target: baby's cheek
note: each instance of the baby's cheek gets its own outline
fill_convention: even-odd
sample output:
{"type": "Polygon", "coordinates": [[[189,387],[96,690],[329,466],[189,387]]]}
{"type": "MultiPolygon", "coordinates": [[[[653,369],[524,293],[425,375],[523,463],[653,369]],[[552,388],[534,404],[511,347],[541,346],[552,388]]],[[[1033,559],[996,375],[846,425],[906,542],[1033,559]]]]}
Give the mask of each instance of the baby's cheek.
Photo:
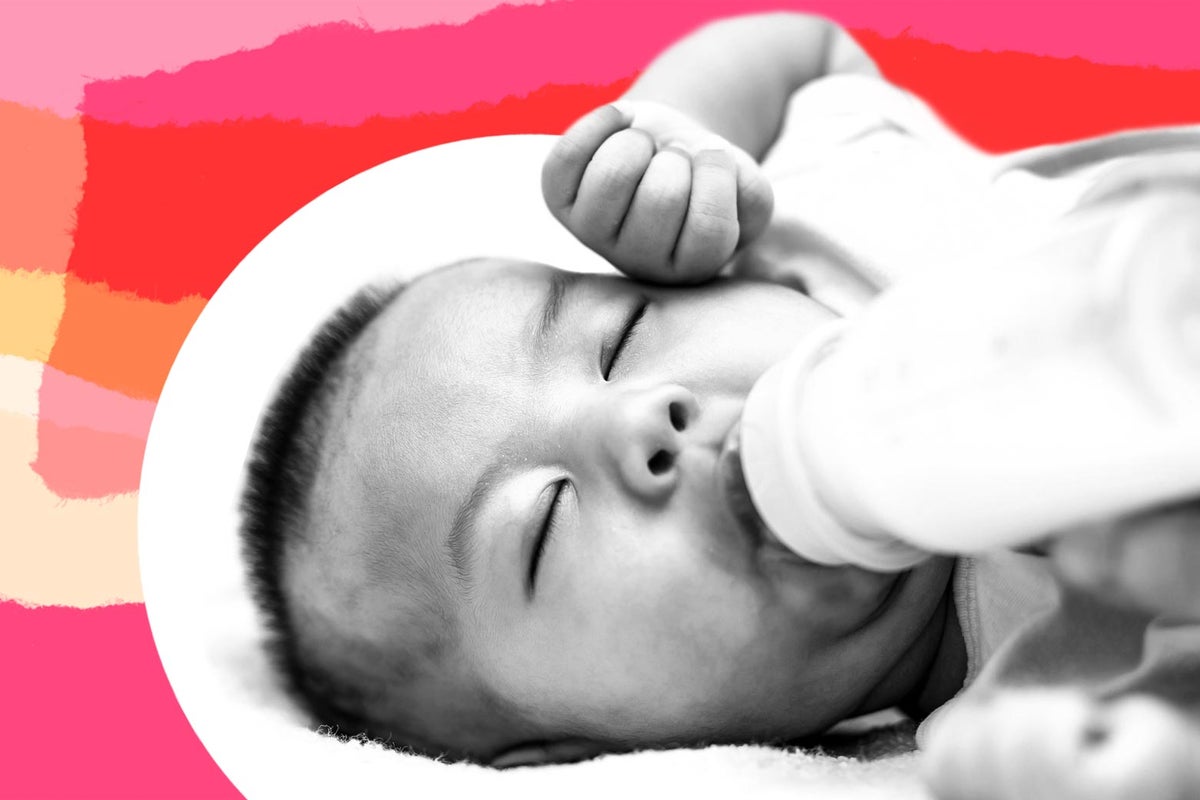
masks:
{"type": "Polygon", "coordinates": [[[610,636],[630,643],[639,650],[632,669],[645,673],[644,679],[650,681],[688,680],[704,683],[709,672],[714,679],[733,668],[734,655],[755,641],[761,616],[759,599],[745,577],[735,572],[715,569],[703,550],[671,548],[665,538],[653,548],[653,557],[628,567],[626,596],[614,613],[610,636]]]}

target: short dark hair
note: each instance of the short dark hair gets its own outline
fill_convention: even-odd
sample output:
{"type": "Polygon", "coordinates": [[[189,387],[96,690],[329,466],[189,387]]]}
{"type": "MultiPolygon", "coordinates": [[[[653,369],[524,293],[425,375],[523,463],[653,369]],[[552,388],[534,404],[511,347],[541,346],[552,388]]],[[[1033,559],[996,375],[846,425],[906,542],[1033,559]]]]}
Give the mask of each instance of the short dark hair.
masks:
{"type": "Polygon", "coordinates": [[[267,651],[289,694],[302,705],[319,725],[342,736],[360,736],[381,739],[366,711],[370,706],[369,690],[306,655],[289,611],[291,602],[285,587],[284,564],[288,550],[304,532],[322,454],[329,445],[327,434],[339,391],[349,381],[356,380],[350,357],[354,344],[405,288],[404,283],[371,285],[356,293],[320,326],[286,376],[261,420],[247,465],[246,483],[241,500],[241,544],[253,595],[267,628],[267,651]]]}

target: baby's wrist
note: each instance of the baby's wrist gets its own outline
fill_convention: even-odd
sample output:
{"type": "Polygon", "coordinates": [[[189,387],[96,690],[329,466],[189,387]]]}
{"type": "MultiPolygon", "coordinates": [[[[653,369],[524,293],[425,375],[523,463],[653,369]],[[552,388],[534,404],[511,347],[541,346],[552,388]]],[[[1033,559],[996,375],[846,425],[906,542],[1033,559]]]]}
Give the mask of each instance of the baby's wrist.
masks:
{"type": "Polygon", "coordinates": [[[657,149],[671,148],[679,150],[692,157],[705,150],[721,150],[731,153],[740,169],[754,167],[758,164],[749,153],[724,137],[716,133],[690,115],[666,103],[659,101],[621,98],[611,104],[632,119],[631,127],[646,132],[654,139],[657,149]]]}

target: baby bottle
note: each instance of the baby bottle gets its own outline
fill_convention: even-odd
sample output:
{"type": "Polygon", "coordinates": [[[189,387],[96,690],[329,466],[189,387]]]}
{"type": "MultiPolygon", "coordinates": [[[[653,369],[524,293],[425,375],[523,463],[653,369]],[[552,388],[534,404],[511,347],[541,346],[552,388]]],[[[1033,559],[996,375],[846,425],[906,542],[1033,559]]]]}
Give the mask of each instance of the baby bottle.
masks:
{"type": "Polygon", "coordinates": [[[745,493],[771,532],[801,557],[824,565],[852,564],[880,571],[903,570],[935,552],[967,553],[1022,544],[1070,527],[1200,495],[1200,195],[1180,191],[1088,207],[1060,219],[1019,256],[923,274],[897,284],[852,322],[834,322],[766,372],[753,387],[723,455],[737,465],[725,490],[745,493]]]}

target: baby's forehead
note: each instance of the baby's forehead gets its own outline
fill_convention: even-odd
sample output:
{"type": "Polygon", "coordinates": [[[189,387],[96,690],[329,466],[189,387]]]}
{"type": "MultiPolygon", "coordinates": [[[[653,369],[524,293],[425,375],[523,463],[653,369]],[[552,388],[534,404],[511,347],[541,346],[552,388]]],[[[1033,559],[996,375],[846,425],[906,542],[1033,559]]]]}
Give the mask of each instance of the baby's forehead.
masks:
{"type": "Polygon", "coordinates": [[[480,259],[439,269],[413,282],[381,315],[359,355],[368,375],[373,376],[378,389],[390,389],[398,372],[436,384],[468,378],[459,368],[469,364],[475,369],[484,369],[479,378],[496,369],[506,368],[528,333],[529,317],[553,275],[552,267],[534,263],[491,259],[480,259]]]}
{"type": "Polygon", "coordinates": [[[428,529],[449,530],[449,507],[457,505],[464,483],[481,458],[496,450],[511,433],[522,406],[529,402],[521,376],[527,368],[522,339],[553,271],[544,265],[495,261],[476,261],[439,270],[411,284],[382,314],[352,352],[358,387],[339,398],[341,464],[330,470],[330,496],[351,516],[377,516],[359,529],[387,527],[390,520],[404,520],[428,529]]]}
{"type": "Polygon", "coordinates": [[[491,260],[480,260],[440,269],[415,281],[384,310],[352,354],[361,382],[359,407],[350,413],[379,413],[382,407],[413,413],[420,406],[444,404],[448,398],[436,399],[439,394],[453,394],[482,385],[495,375],[510,372],[523,335],[526,315],[550,269],[541,265],[491,260]]]}
{"type": "Polygon", "coordinates": [[[414,280],[408,289],[388,311],[393,313],[407,304],[410,313],[443,309],[452,310],[457,307],[478,307],[502,298],[511,302],[497,310],[513,312],[520,311],[511,303],[540,290],[548,284],[558,270],[548,265],[536,262],[501,258],[478,258],[459,262],[435,269],[414,280]]]}
{"type": "Polygon", "coordinates": [[[315,529],[329,532],[311,543],[318,557],[312,565],[331,597],[342,597],[350,606],[386,607],[397,586],[425,584],[434,596],[447,596],[440,546],[473,462],[503,434],[502,414],[480,414],[472,409],[495,409],[500,381],[485,375],[484,364],[502,359],[504,346],[495,339],[502,328],[515,335],[512,312],[535,287],[542,266],[474,261],[433,273],[407,286],[353,346],[348,367],[354,376],[337,395],[328,434],[335,445],[330,448],[314,493],[315,529]]]}

